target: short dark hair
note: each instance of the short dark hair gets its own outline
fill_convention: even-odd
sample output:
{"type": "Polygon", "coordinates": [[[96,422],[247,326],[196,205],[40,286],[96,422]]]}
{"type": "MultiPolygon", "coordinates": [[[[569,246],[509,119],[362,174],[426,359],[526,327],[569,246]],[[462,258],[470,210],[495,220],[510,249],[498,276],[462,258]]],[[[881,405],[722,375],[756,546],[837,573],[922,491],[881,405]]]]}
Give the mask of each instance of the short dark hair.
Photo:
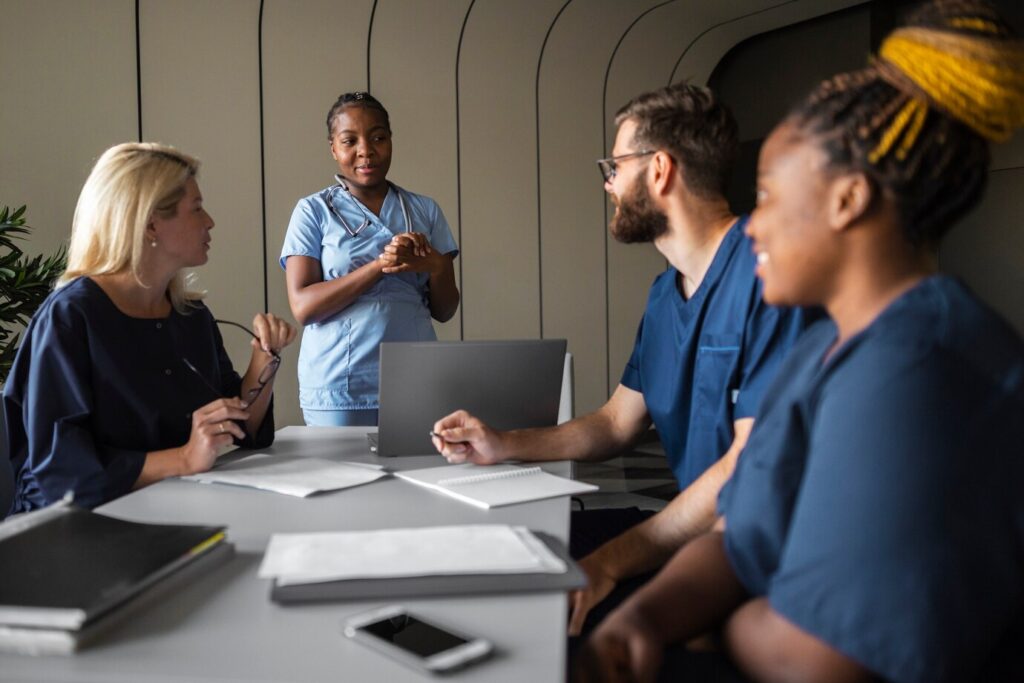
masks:
{"type": "Polygon", "coordinates": [[[343,109],[349,106],[354,106],[377,110],[383,114],[385,126],[391,132],[389,116],[387,110],[377,99],[367,92],[357,91],[341,94],[330,109],[326,121],[329,142],[333,140],[335,119],[343,109]]]}
{"type": "Polygon", "coordinates": [[[907,18],[905,27],[894,32],[883,43],[880,55],[868,68],[835,76],[819,85],[787,118],[797,131],[812,138],[826,154],[830,168],[861,172],[899,211],[903,235],[912,245],[935,248],[950,228],[980,201],[987,182],[990,157],[988,138],[996,139],[1014,126],[1006,112],[1021,104],[1023,79],[1020,73],[1020,41],[989,4],[976,0],[940,0],[923,5],[907,18]],[[909,44],[934,46],[927,59],[943,61],[944,68],[935,68],[920,57],[908,63],[898,50],[909,44]],[[1007,98],[988,97],[988,74],[1000,72],[1015,85],[1002,88],[1007,98]],[[929,69],[927,82],[906,68],[929,69]]]}
{"type": "Polygon", "coordinates": [[[633,141],[638,149],[666,150],[681,167],[684,181],[691,192],[706,199],[715,199],[724,196],[738,151],[738,127],[730,110],[707,88],[682,82],[636,96],[616,113],[615,122],[618,126],[628,119],[637,123],[633,141]]]}

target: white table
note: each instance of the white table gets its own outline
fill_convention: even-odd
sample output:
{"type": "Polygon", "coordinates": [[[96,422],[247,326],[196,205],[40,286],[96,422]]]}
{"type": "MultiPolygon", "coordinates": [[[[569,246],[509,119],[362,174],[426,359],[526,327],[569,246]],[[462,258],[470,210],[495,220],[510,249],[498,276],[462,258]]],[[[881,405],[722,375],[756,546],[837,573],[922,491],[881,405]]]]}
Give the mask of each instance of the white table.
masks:
{"type": "MultiPolygon", "coordinates": [[[[473,523],[521,524],[566,540],[568,535],[569,499],[558,498],[484,511],[421,487],[390,478],[359,487],[304,499],[251,489],[171,480],[144,489],[99,508],[105,514],[139,521],[225,525],[238,553],[231,561],[175,595],[116,628],[95,645],[75,655],[42,657],[0,655],[0,681],[255,681],[336,682],[432,680],[341,636],[341,624],[347,616],[380,605],[382,601],[281,606],[269,601],[269,583],[255,575],[271,533],[325,530],[352,530],[473,523]]],[[[402,601],[420,614],[493,641],[498,652],[494,658],[448,678],[460,681],[508,681],[537,683],[564,679],[566,600],[564,592],[514,595],[428,598],[402,601]]],[[[440,456],[377,458],[368,454],[365,428],[290,428],[281,429],[274,447],[264,452],[375,462],[402,469],[445,464],[440,456]]],[[[566,464],[554,464],[555,473],[566,474],[566,464]]]]}

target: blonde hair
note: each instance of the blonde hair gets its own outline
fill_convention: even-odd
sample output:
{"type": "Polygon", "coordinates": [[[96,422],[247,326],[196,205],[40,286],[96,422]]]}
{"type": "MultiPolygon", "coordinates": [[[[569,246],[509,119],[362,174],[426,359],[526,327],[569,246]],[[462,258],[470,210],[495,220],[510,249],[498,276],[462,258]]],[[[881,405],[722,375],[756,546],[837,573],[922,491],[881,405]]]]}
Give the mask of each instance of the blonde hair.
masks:
{"type": "MultiPolygon", "coordinates": [[[[124,143],[110,148],[99,158],[82,188],[74,214],[66,269],[57,282],[58,288],[78,277],[131,272],[142,286],[149,286],[140,279],[140,267],[146,241],[146,228],[153,216],[172,217],[177,213],[177,204],[185,194],[187,181],[196,176],[199,166],[198,160],[173,148],[153,143],[124,143]]],[[[201,299],[202,293],[188,291],[188,281],[184,271],[178,271],[169,284],[168,294],[174,308],[181,312],[186,311],[189,300],[201,299]]]]}

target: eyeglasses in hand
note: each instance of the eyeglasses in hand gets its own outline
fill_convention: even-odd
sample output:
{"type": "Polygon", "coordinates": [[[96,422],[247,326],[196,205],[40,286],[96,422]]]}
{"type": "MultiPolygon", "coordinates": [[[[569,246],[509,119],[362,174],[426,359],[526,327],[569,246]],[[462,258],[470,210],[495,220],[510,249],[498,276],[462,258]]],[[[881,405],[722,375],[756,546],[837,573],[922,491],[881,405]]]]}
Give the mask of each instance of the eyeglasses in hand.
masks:
{"type": "MultiPolygon", "coordinates": [[[[250,405],[257,399],[265,387],[276,374],[281,362],[281,356],[271,349],[270,354],[272,358],[262,370],[257,378],[257,386],[249,390],[243,400],[250,405]]],[[[185,366],[202,380],[206,386],[218,396],[223,397],[221,391],[217,388],[187,359],[183,358],[185,366]]],[[[217,324],[234,326],[246,332],[255,339],[259,339],[258,335],[243,325],[231,321],[215,319],[217,324]]]]}
{"type": "Polygon", "coordinates": [[[639,157],[654,154],[657,150],[643,150],[635,152],[619,155],[597,160],[600,171],[605,182],[610,182],[617,174],[618,166],[619,162],[626,159],[639,157]]]}

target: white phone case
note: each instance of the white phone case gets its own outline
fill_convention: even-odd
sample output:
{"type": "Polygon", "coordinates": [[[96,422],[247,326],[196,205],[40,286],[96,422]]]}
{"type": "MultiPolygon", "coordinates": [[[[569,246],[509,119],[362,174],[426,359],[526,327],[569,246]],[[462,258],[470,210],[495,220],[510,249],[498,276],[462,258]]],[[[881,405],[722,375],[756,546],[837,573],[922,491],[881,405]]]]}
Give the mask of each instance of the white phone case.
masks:
{"type": "Polygon", "coordinates": [[[490,655],[493,649],[491,643],[487,640],[470,636],[417,615],[398,605],[390,605],[351,617],[345,623],[344,632],[346,636],[396,660],[403,664],[428,673],[443,673],[456,670],[483,659],[490,655]],[[462,639],[467,642],[430,656],[424,657],[380,638],[366,630],[367,626],[383,620],[401,616],[413,617],[429,626],[462,639]]]}

